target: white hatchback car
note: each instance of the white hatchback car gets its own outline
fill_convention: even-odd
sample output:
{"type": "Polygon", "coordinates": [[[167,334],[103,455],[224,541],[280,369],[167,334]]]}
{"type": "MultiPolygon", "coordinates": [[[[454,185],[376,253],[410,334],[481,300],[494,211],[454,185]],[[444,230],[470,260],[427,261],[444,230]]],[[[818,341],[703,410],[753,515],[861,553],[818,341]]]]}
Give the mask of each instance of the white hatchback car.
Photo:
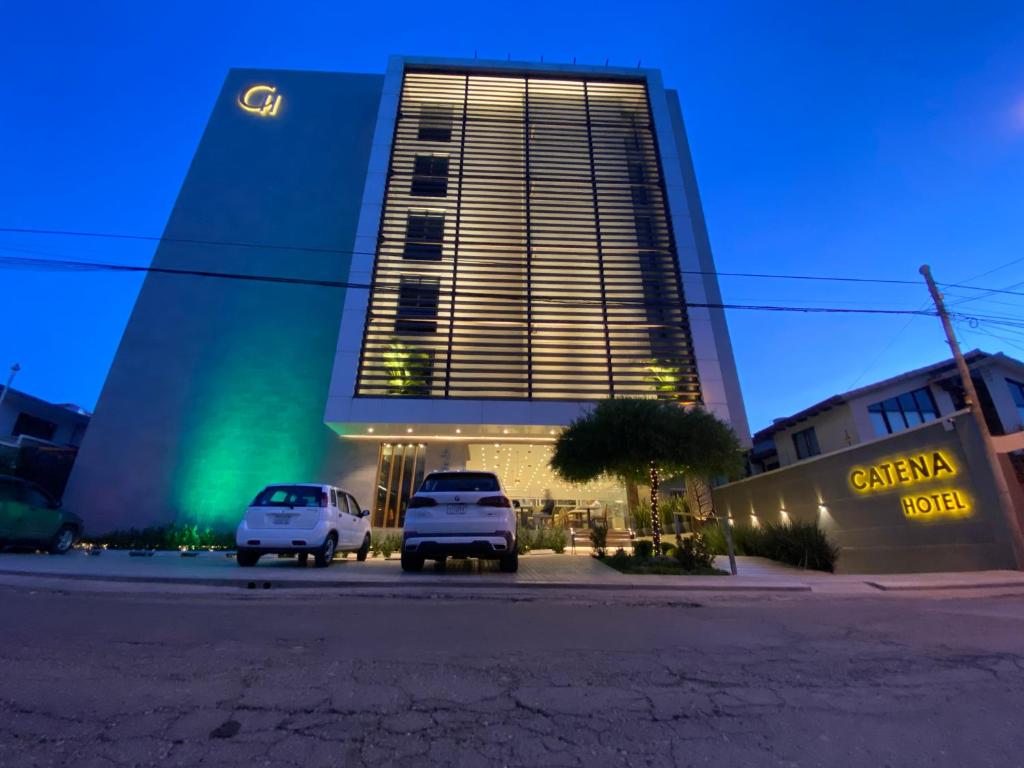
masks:
{"type": "Polygon", "coordinates": [[[369,511],[361,509],[352,495],[341,489],[324,484],[276,484],[265,487],[255,498],[247,510],[236,531],[236,561],[240,567],[254,566],[263,554],[298,554],[299,563],[305,566],[309,554],[313,554],[316,567],[328,567],[337,551],[355,551],[360,562],[365,560],[370,547],[369,511]]]}
{"type": "Polygon", "coordinates": [[[405,514],[401,560],[403,571],[420,571],[426,559],[441,560],[449,556],[475,557],[485,559],[498,559],[502,572],[517,572],[518,565],[516,515],[511,502],[494,473],[474,471],[445,471],[428,474],[417,492],[411,497],[405,514]]]}

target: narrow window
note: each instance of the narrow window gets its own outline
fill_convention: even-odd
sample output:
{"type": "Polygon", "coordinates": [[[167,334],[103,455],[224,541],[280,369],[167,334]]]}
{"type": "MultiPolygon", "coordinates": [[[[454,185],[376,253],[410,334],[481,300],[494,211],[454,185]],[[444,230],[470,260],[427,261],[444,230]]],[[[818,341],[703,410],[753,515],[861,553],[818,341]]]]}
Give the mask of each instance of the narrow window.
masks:
{"type": "Polygon", "coordinates": [[[445,218],[443,213],[418,212],[410,211],[408,216],[403,257],[409,259],[431,261],[439,261],[442,257],[445,218]]]}
{"type": "Polygon", "coordinates": [[[421,141],[449,142],[451,140],[453,116],[452,104],[434,103],[426,103],[421,105],[417,138],[421,141]]]}
{"type": "Polygon", "coordinates": [[[412,196],[429,197],[443,197],[447,195],[449,164],[448,156],[420,155],[415,158],[411,192],[412,196]]]}
{"type": "Polygon", "coordinates": [[[1015,405],[1016,405],[1021,423],[1024,425],[1024,384],[1013,380],[1007,379],[1007,384],[1010,390],[1011,396],[1015,405]]]}
{"type": "Polygon", "coordinates": [[[798,460],[802,460],[817,455],[821,453],[814,428],[810,427],[793,434],[793,440],[797,455],[798,460]]]}
{"type": "Polygon", "coordinates": [[[395,326],[396,332],[407,333],[436,333],[440,284],[439,279],[403,276],[400,283],[395,326]]]}

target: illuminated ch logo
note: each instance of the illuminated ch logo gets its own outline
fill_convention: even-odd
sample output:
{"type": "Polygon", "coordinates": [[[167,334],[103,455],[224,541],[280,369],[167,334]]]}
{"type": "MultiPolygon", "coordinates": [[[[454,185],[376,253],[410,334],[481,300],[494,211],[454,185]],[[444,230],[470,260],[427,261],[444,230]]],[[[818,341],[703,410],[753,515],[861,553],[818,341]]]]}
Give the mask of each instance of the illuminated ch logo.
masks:
{"type": "Polygon", "coordinates": [[[262,84],[252,86],[238,96],[238,105],[245,111],[263,116],[275,116],[279,110],[283,96],[277,92],[276,86],[262,84]]]}

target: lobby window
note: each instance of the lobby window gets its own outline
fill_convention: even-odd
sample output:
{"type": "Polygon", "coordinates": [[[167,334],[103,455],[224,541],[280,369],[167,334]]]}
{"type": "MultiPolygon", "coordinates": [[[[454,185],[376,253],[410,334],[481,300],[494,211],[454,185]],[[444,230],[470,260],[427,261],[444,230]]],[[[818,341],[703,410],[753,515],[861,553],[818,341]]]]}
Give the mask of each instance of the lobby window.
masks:
{"type": "Polygon", "coordinates": [[[428,103],[421,105],[417,138],[422,141],[450,142],[452,133],[453,109],[451,104],[433,103],[428,103]]]}
{"type": "Polygon", "coordinates": [[[403,258],[416,260],[437,261],[442,258],[442,247],[443,243],[445,218],[443,213],[420,212],[410,211],[407,221],[403,258]]]}
{"type": "Polygon", "coordinates": [[[14,426],[13,436],[23,435],[49,441],[53,439],[57,429],[57,424],[24,412],[19,414],[14,426]]]}
{"type": "Polygon", "coordinates": [[[793,434],[793,440],[798,460],[801,460],[821,454],[814,427],[810,427],[793,434]]]}
{"type": "Polygon", "coordinates": [[[440,286],[439,279],[403,276],[400,281],[398,303],[395,324],[395,332],[412,333],[432,333],[436,331],[440,286]]]}
{"type": "Polygon", "coordinates": [[[1013,400],[1017,408],[1019,416],[1022,426],[1024,426],[1024,384],[1013,380],[1006,379],[1013,400]]]}
{"type": "Polygon", "coordinates": [[[876,436],[892,434],[923,423],[938,418],[938,411],[928,387],[923,387],[869,406],[868,411],[876,436]]]}
{"type": "Polygon", "coordinates": [[[411,192],[412,196],[431,197],[443,197],[447,196],[449,166],[449,160],[448,156],[420,155],[415,157],[411,192]]]}

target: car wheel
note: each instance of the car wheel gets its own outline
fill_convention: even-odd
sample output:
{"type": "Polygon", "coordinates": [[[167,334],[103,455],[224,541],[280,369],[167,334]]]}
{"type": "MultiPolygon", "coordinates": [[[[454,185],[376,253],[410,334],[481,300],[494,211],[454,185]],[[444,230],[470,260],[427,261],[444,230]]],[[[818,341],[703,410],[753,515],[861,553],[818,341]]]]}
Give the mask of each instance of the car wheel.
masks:
{"type": "Polygon", "coordinates": [[[75,529],[71,526],[64,526],[60,528],[51,541],[48,548],[50,554],[58,554],[62,555],[68,552],[74,544],[75,536],[75,529]]]}
{"type": "Polygon", "coordinates": [[[426,559],[423,556],[412,553],[403,552],[401,555],[401,566],[403,571],[410,572],[418,572],[422,570],[426,559]]]}
{"type": "Polygon", "coordinates": [[[506,573],[515,573],[518,569],[518,552],[514,550],[512,552],[502,555],[499,560],[500,571],[506,573]]]}
{"type": "Polygon", "coordinates": [[[257,552],[239,550],[236,554],[236,562],[241,567],[251,567],[255,566],[260,558],[260,554],[257,552]]]}
{"type": "Polygon", "coordinates": [[[333,533],[326,537],[324,544],[314,555],[315,567],[322,568],[329,566],[334,557],[336,549],[336,539],[333,533]]]}
{"type": "Polygon", "coordinates": [[[357,561],[364,562],[367,558],[370,549],[371,541],[370,535],[367,534],[360,549],[357,551],[356,556],[357,561]]]}
{"type": "Polygon", "coordinates": [[[299,553],[297,557],[297,562],[300,567],[305,567],[308,563],[308,553],[299,553]]]}

